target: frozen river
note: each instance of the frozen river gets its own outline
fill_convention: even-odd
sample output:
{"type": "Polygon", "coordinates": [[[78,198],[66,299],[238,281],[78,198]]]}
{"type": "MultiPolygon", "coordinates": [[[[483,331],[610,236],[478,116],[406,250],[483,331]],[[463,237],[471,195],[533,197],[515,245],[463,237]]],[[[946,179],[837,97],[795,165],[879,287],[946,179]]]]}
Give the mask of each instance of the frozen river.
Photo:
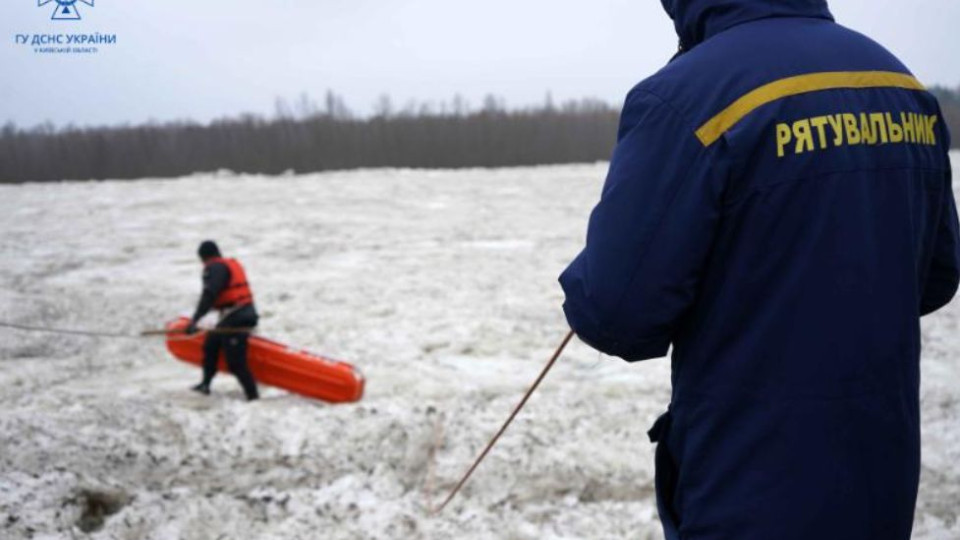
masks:
{"type": "MultiPolygon", "coordinates": [[[[276,177],[201,175],[172,180],[0,186],[0,321],[136,334],[192,309],[199,292],[201,266],[194,253],[201,239],[216,238],[225,254],[244,261],[257,298],[263,335],[354,363],[367,376],[367,395],[359,404],[330,406],[266,388],[262,401],[248,405],[231,375],[217,377],[210,399],[187,390],[200,379],[199,369],[171,359],[160,340],[109,339],[0,331],[0,538],[192,539],[397,538],[661,538],[653,496],[653,449],[644,432],[669,401],[669,365],[663,359],[629,366],[574,342],[523,413],[457,499],[439,516],[429,515],[512,408],[565,333],[557,275],[580,248],[589,211],[599,195],[605,164],[492,170],[436,171],[378,170],[276,177]]],[[[923,468],[915,538],[960,539],[960,301],[923,321],[923,468]]]]}

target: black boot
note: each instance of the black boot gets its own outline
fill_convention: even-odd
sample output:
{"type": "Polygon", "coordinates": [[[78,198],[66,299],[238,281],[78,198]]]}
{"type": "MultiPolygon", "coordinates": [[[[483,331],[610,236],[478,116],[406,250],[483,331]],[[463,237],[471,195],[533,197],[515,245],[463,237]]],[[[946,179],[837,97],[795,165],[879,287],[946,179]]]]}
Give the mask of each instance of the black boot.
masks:
{"type": "Polygon", "coordinates": [[[210,395],[210,389],[209,384],[201,382],[201,383],[195,386],[191,387],[191,390],[195,391],[208,396],[210,395]]]}

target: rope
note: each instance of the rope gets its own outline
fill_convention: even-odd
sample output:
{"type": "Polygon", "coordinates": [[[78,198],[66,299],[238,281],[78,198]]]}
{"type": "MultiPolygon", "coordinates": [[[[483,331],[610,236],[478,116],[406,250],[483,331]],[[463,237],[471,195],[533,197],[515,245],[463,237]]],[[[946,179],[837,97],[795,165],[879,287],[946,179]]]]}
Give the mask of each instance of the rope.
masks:
{"type": "MultiPolygon", "coordinates": [[[[434,510],[430,508],[431,513],[440,513],[458,493],[468,480],[476,469],[489,453],[527,402],[531,396],[551,369],[575,333],[571,329],[567,334],[537,378],[531,386],[500,429],[494,436],[441,505],[434,510]]],[[[141,339],[146,337],[167,336],[172,333],[184,334],[182,330],[175,332],[164,330],[146,330],[138,334],[129,334],[36,326],[0,321],[0,327],[24,331],[84,336],[131,339],[141,339]]],[[[250,333],[253,328],[216,328],[200,331],[213,334],[231,334],[250,333]]],[[[432,462],[441,436],[440,421],[439,417],[435,429],[435,438],[429,459],[432,462]]],[[[426,488],[428,500],[428,508],[432,507],[432,472],[428,470],[428,484],[426,488]]],[[[185,334],[181,337],[170,339],[189,339],[193,336],[185,334]]]]}
{"type": "MultiPolygon", "coordinates": [[[[126,339],[140,339],[148,337],[165,336],[172,334],[182,334],[184,338],[170,338],[173,339],[191,339],[192,335],[186,334],[181,330],[174,331],[164,330],[146,330],[138,334],[132,334],[83,330],[36,326],[0,321],[0,327],[24,331],[72,335],[126,339]]],[[[217,328],[213,329],[198,329],[198,333],[206,333],[220,335],[247,334],[252,332],[253,328],[217,328]]]]}
{"type": "Polygon", "coordinates": [[[573,330],[570,330],[557,349],[538,377],[526,393],[523,398],[500,429],[489,442],[486,447],[467,471],[456,486],[440,506],[436,510],[434,513],[440,513],[456,495],[467,481],[475,470],[484,459],[523,407],[559,357],[566,346],[572,338],[574,334],[573,330]]]}
{"type": "Polygon", "coordinates": [[[136,335],[117,333],[70,329],[34,326],[0,321],[0,327],[32,332],[37,332],[84,336],[95,337],[124,338],[133,339],[143,337],[136,335]]]}

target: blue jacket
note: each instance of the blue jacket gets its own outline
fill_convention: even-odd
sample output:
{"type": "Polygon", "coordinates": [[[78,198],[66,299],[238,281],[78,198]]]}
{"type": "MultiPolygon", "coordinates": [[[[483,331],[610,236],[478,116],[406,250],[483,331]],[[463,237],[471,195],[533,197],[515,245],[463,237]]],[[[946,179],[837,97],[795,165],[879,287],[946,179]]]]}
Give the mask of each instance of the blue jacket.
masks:
{"type": "Polygon", "coordinates": [[[657,486],[661,516],[668,538],[690,540],[897,540],[910,537],[920,468],[919,393],[920,317],[949,303],[960,281],[960,242],[948,153],[949,137],[937,102],[893,55],[867,37],[835,24],[824,0],[662,0],[680,35],[682,53],[655,75],[637,85],[626,97],[615,150],[600,200],[590,217],[586,246],[561,276],[568,322],[582,340],[602,351],[631,361],[664,356],[672,345],[672,404],[650,435],[657,440],[657,486]]]}

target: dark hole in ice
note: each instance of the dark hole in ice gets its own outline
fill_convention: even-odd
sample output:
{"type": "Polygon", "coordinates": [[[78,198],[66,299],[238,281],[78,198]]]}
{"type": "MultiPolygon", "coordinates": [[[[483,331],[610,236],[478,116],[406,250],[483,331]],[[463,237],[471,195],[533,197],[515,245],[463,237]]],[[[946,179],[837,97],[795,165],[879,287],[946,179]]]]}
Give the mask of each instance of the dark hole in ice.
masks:
{"type": "Polygon", "coordinates": [[[118,512],[129,503],[130,497],[121,491],[104,491],[85,489],[80,491],[76,499],[81,509],[81,514],[76,525],[85,533],[95,532],[101,529],[104,525],[106,518],[118,512]]]}

